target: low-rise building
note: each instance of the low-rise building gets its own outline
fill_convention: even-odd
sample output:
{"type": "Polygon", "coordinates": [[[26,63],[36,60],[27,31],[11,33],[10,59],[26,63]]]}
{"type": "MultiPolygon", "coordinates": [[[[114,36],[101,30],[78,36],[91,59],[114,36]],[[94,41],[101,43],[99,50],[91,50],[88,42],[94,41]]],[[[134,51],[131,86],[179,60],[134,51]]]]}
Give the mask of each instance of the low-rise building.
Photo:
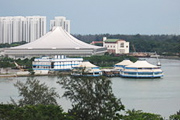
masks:
{"type": "Polygon", "coordinates": [[[128,54],[129,52],[129,42],[124,41],[126,40],[118,39],[107,39],[105,36],[103,39],[103,47],[106,47],[108,52],[110,53],[121,54],[128,54]]]}
{"type": "Polygon", "coordinates": [[[32,67],[36,75],[37,74],[47,74],[51,71],[67,71],[71,70],[74,66],[81,64],[83,60],[83,58],[68,58],[64,55],[55,55],[55,56],[51,58],[52,57],[45,57],[35,58],[33,62],[32,63],[32,67]]]}

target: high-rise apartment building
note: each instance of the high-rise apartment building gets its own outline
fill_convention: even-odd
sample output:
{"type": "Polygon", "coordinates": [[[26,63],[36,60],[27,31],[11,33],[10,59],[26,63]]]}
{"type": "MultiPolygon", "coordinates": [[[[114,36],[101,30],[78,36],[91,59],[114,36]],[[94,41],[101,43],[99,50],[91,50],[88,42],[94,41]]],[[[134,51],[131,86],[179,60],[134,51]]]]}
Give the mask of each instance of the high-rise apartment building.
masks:
{"type": "Polygon", "coordinates": [[[25,17],[21,16],[15,16],[13,17],[0,17],[0,43],[9,43],[25,41],[27,42],[31,42],[37,39],[42,36],[46,33],[46,17],[44,16],[29,16],[25,17]]]}
{"type": "Polygon", "coordinates": [[[54,20],[50,20],[50,29],[51,29],[55,26],[60,26],[61,27],[65,30],[70,33],[70,20],[66,20],[66,17],[60,16],[56,17],[55,16],[54,20]]]}

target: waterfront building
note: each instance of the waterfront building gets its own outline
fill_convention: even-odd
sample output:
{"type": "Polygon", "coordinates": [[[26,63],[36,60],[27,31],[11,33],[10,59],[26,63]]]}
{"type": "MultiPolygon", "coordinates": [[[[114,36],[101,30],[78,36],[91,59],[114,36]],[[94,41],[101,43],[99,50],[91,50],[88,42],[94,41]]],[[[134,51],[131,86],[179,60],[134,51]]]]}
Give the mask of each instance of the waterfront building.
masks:
{"type": "Polygon", "coordinates": [[[28,58],[35,57],[50,56],[50,57],[58,54],[62,55],[71,56],[83,56],[100,55],[104,54],[107,50],[106,48],[98,46],[91,45],[81,41],[77,39],[70,34],[66,31],[60,27],[54,27],[53,29],[46,34],[40,38],[30,43],[25,44],[20,46],[15,47],[7,48],[4,50],[4,54],[10,57],[15,58],[28,58]]]}
{"type": "Polygon", "coordinates": [[[83,61],[82,63],[78,65],[73,67],[72,74],[70,75],[77,76],[101,76],[102,74],[102,72],[99,68],[99,67],[93,64],[88,61],[83,61]]]}
{"type": "Polygon", "coordinates": [[[55,16],[54,20],[50,20],[50,29],[54,29],[52,28],[54,27],[57,26],[55,27],[60,26],[61,27],[69,33],[70,33],[70,20],[66,20],[66,17],[60,16],[56,17],[55,16]]]}
{"type": "Polygon", "coordinates": [[[129,60],[124,60],[114,65],[114,69],[121,71],[123,69],[124,69],[125,66],[133,64],[134,63],[129,60]]]}
{"type": "Polygon", "coordinates": [[[24,41],[27,42],[31,42],[37,39],[42,36],[46,33],[46,17],[44,16],[29,16],[25,17],[21,16],[11,16],[7,17],[0,17],[0,43],[10,43],[8,44],[15,42],[20,42],[24,41]]]}
{"type": "Polygon", "coordinates": [[[100,46],[103,46],[103,41],[93,41],[89,44],[100,46]]]}
{"type": "Polygon", "coordinates": [[[120,74],[120,76],[125,77],[140,78],[158,78],[163,77],[163,72],[159,66],[156,66],[151,64],[146,61],[142,60],[139,60],[134,63],[130,65],[125,66],[124,69],[123,68],[120,74]]]}
{"type": "Polygon", "coordinates": [[[118,39],[107,39],[105,36],[103,39],[103,47],[106,47],[108,52],[110,53],[121,54],[128,54],[129,52],[129,42],[124,41],[126,40],[118,39]]]}
{"type": "Polygon", "coordinates": [[[128,65],[132,64],[134,63],[129,60],[124,60],[114,65],[114,68],[110,69],[101,69],[104,76],[112,77],[115,76],[120,76],[120,74],[122,70],[123,68],[124,70],[124,67],[128,65]]]}
{"type": "Polygon", "coordinates": [[[81,64],[83,60],[83,58],[67,58],[66,56],[62,55],[55,55],[55,56],[51,58],[52,57],[45,57],[35,58],[33,62],[32,63],[32,67],[36,75],[37,74],[47,74],[52,71],[67,71],[71,70],[74,66],[81,64]]]}

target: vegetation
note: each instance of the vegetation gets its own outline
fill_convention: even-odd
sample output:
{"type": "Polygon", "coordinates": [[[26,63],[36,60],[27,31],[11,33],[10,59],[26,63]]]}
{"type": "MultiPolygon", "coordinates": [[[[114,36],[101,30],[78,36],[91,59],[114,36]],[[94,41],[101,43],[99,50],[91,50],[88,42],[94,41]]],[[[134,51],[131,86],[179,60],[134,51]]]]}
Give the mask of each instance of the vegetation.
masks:
{"type": "Polygon", "coordinates": [[[13,63],[13,59],[6,57],[1,57],[0,60],[0,68],[14,67],[15,65],[13,63]]]}
{"type": "Polygon", "coordinates": [[[28,42],[23,41],[21,42],[15,42],[10,44],[6,43],[4,44],[0,44],[0,48],[4,48],[13,47],[25,44],[26,43],[28,42]]]}
{"type": "Polygon", "coordinates": [[[147,113],[140,111],[142,110],[137,110],[137,111],[133,109],[134,110],[130,110],[126,111],[126,115],[124,116],[122,120],[163,120],[163,118],[159,115],[151,113],[147,113]]]}
{"type": "Polygon", "coordinates": [[[68,110],[70,115],[75,116],[75,120],[118,120],[122,118],[122,115],[119,113],[124,109],[124,105],[122,105],[121,100],[116,98],[112,92],[111,83],[110,79],[109,79],[105,77],[62,77],[62,78],[58,83],[66,90],[63,96],[69,99],[72,103],[72,109],[68,110]]]}
{"type": "Polygon", "coordinates": [[[107,52],[106,55],[101,56],[97,56],[85,57],[82,59],[87,60],[92,63],[100,67],[113,67],[116,63],[120,62],[125,59],[128,59],[134,62],[137,61],[137,58],[136,58],[132,56],[128,56],[124,55],[120,56],[114,56],[114,54],[110,54],[110,56],[107,52]]]}
{"type": "Polygon", "coordinates": [[[170,116],[169,119],[170,120],[180,120],[180,110],[175,114],[170,116]]]}
{"type": "Polygon", "coordinates": [[[35,58],[27,59],[29,58],[23,59],[14,59],[6,57],[0,57],[0,68],[8,68],[6,67],[16,68],[15,64],[13,63],[16,62],[19,66],[23,66],[21,67],[30,71],[32,68],[32,62],[34,59],[35,58]]]}
{"type": "Polygon", "coordinates": [[[69,116],[68,115],[67,113],[63,112],[63,110],[60,106],[54,105],[40,105],[42,104],[36,105],[28,105],[20,107],[14,105],[8,104],[0,104],[0,120],[73,120],[73,117],[69,116]]]}
{"type": "MultiPolygon", "coordinates": [[[[130,42],[130,52],[155,52],[155,50],[158,54],[171,55],[179,54],[180,52],[180,35],[139,35],[141,34],[132,35],[110,34],[98,34],[94,35],[73,35],[77,38],[87,43],[91,43],[93,41],[102,41],[102,38],[105,37],[112,39],[123,39],[130,42]],[[134,45],[134,49],[133,47],[134,45]]],[[[27,42],[23,41],[22,42],[18,42],[10,44],[6,43],[4,44],[0,44],[0,48],[8,47],[12,47],[24,44],[27,42]]],[[[100,45],[102,44],[97,44],[100,45]]]]}
{"type": "Polygon", "coordinates": [[[17,102],[19,103],[16,103],[12,98],[12,102],[16,105],[20,106],[33,105],[40,105],[38,104],[47,105],[57,105],[56,97],[57,98],[59,98],[59,95],[55,92],[55,88],[50,88],[46,85],[45,84],[45,83],[40,84],[40,81],[39,81],[35,79],[29,79],[24,83],[23,83],[19,81],[18,80],[16,84],[13,85],[19,90],[19,96],[23,97],[17,102]]]}
{"type": "MultiPolygon", "coordinates": [[[[57,82],[66,90],[63,96],[67,98],[72,101],[72,107],[67,113],[63,111],[62,107],[58,105],[55,99],[60,96],[54,91],[54,88],[50,88],[44,84],[40,84],[39,80],[28,80],[24,83],[18,82],[14,85],[19,89],[19,94],[22,98],[15,104],[0,104],[0,120],[164,120],[160,115],[151,113],[147,113],[140,110],[130,110],[124,111],[125,108],[120,99],[117,99],[113,94],[111,86],[111,82],[108,78],[104,77],[67,77],[61,76],[61,79],[57,82]],[[122,112],[126,112],[123,116],[122,112]]],[[[180,120],[180,110],[177,113],[169,117],[170,120],[180,120]]]]}
{"type": "Polygon", "coordinates": [[[94,35],[73,35],[77,38],[85,42],[90,43],[93,41],[102,41],[103,36],[104,37],[118,39],[123,39],[130,42],[130,51],[133,52],[152,52],[156,51],[159,54],[164,54],[169,55],[173,54],[178,53],[180,52],[180,35],[176,36],[178,35],[139,35],[141,34],[133,35],[123,35],[117,34],[113,35],[109,34],[101,34],[97,35],[98,34],[94,35]],[[135,51],[133,48],[134,45],[135,51]]]}
{"type": "MultiPolygon", "coordinates": [[[[125,59],[128,59],[134,62],[138,59],[132,56],[128,56],[124,55],[120,56],[116,56],[113,54],[105,53],[105,55],[99,56],[84,57],[84,58],[82,59],[87,60],[96,65],[102,67],[113,67],[116,63],[120,62],[125,59]]],[[[1,57],[0,60],[0,68],[5,68],[9,67],[16,68],[15,64],[13,63],[15,62],[19,65],[25,67],[23,68],[29,70],[27,71],[32,71],[32,62],[34,59],[35,58],[27,59],[29,58],[21,59],[14,59],[6,57],[1,57]]]]}

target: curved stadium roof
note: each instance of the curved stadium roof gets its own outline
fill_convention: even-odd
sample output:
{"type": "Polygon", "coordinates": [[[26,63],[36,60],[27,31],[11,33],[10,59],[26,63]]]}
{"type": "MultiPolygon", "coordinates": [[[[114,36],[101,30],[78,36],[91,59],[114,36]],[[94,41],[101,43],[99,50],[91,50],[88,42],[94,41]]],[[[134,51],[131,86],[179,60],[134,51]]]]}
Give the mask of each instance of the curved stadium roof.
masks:
{"type": "Polygon", "coordinates": [[[60,54],[67,55],[71,55],[76,56],[74,55],[81,56],[85,56],[97,54],[102,54],[106,52],[107,50],[108,49],[98,46],[96,46],[88,44],[77,39],[60,27],[54,27],[53,30],[45,34],[45,35],[38,39],[30,43],[25,44],[20,46],[14,47],[7,49],[4,51],[6,55],[17,56],[24,56],[29,55],[33,56],[40,55],[56,55],[60,54]]]}
{"type": "Polygon", "coordinates": [[[134,63],[130,65],[126,66],[126,68],[159,68],[159,67],[149,63],[146,61],[139,61],[141,60],[137,61],[134,63]]]}
{"type": "Polygon", "coordinates": [[[27,44],[15,47],[14,48],[14,49],[27,48],[33,48],[31,49],[36,48],[97,48],[95,49],[99,48],[103,48],[102,47],[91,45],[81,41],[77,39],[61,28],[61,27],[57,27],[55,28],[51,31],[45,34],[45,35],[38,39],[30,43],[27,43],[27,44]]]}
{"type": "Polygon", "coordinates": [[[123,61],[116,64],[114,65],[129,65],[134,63],[129,60],[123,60],[123,61]]]}

